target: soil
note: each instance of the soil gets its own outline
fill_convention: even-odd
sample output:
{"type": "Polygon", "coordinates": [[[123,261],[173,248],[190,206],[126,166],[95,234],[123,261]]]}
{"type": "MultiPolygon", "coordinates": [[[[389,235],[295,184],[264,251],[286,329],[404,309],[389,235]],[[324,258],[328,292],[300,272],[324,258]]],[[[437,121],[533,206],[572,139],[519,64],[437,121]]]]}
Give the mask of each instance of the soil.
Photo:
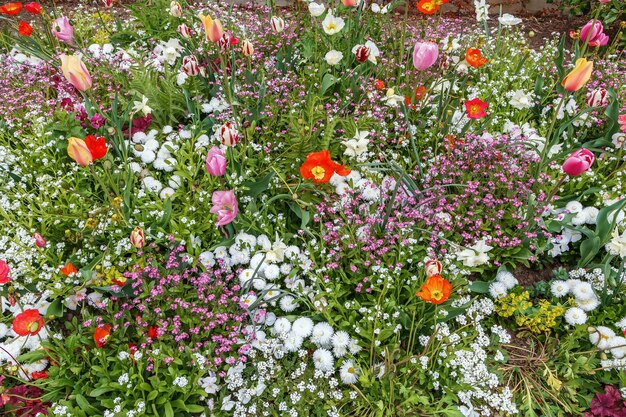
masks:
{"type": "Polygon", "coordinates": [[[526,267],[522,265],[518,265],[514,271],[513,270],[513,275],[517,278],[520,284],[524,287],[529,287],[533,286],[537,283],[543,281],[549,281],[552,279],[553,271],[565,265],[557,263],[546,266],[542,269],[531,269],[526,267]]]}

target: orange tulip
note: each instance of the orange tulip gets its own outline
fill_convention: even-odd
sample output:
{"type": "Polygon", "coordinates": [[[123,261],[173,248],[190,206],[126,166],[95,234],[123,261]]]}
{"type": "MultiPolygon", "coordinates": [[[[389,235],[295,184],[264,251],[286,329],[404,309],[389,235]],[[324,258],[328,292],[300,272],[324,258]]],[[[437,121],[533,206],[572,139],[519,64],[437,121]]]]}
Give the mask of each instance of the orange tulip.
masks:
{"type": "Polygon", "coordinates": [[[435,304],[440,304],[448,300],[453,288],[450,282],[438,275],[433,275],[428,278],[425,284],[421,286],[421,291],[417,291],[415,295],[426,301],[435,304]]]}
{"type": "Polygon", "coordinates": [[[91,88],[92,84],[92,80],[88,71],[80,57],[73,55],[66,55],[64,54],[60,56],[62,65],[61,68],[64,76],[72,85],[80,91],[85,91],[91,88]]]}
{"type": "Polygon", "coordinates": [[[86,166],[93,162],[93,158],[92,154],[84,140],[74,137],[70,137],[68,141],[68,146],[67,150],[70,157],[81,166],[86,166]]]}
{"type": "Polygon", "coordinates": [[[567,90],[571,92],[575,92],[584,86],[589,80],[591,76],[593,69],[593,61],[588,61],[584,58],[579,58],[576,62],[575,68],[564,78],[562,82],[562,86],[567,90]]]}
{"type": "Polygon", "coordinates": [[[206,39],[213,42],[217,42],[221,39],[224,34],[224,29],[223,31],[222,25],[219,19],[213,19],[209,16],[205,16],[201,13],[199,16],[204,26],[206,37],[206,39]]]}

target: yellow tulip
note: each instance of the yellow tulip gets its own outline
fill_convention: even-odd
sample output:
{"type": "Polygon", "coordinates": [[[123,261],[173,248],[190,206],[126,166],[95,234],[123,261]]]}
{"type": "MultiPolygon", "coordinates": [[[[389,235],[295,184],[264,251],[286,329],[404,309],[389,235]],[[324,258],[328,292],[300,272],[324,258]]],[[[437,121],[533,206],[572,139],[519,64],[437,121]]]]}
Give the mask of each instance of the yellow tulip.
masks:
{"type": "Polygon", "coordinates": [[[67,151],[69,156],[76,162],[83,167],[89,165],[93,160],[92,155],[84,140],[74,137],[70,137],[68,141],[68,146],[67,151]]]}
{"type": "Polygon", "coordinates": [[[221,23],[219,19],[213,19],[209,16],[205,16],[202,14],[200,14],[199,17],[203,23],[207,40],[214,42],[218,42],[222,37],[224,33],[221,23]]]}
{"type": "Polygon", "coordinates": [[[80,91],[85,91],[92,87],[92,80],[90,75],[80,57],[73,55],[66,55],[64,54],[60,56],[62,65],[61,69],[66,79],[76,88],[80,91]]]}
{"type": "Polygon", "coordinates": [[[593,69],[593,61],[588,61],[584,58],[579,58],[576,62],[575,68],[564,78],[562,82],[562,86],[567,90],[571,92],[575,92],[584,86],[589,80],[591,76],[593,69]]]}

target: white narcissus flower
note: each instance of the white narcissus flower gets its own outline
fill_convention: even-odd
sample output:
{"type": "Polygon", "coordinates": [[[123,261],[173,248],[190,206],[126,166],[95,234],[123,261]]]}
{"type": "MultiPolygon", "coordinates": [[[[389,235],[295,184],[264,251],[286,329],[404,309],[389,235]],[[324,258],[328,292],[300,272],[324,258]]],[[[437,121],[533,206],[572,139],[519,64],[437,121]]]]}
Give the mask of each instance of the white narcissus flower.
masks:
{"type": "Polygon", "coordinates": [[[502,26],[514,26],[520,24],[522,21],[522,19],[516,17],[510,14],[506,13],[502,14],[498,19],[498,20],[502,26]]]}
{"type": "Polygon", "coordinates": [[[469,248],[459,252],[456,254],[457,260],[463,262],[463,266],[475,267],[489,262],[489,257],[486,253],[494,248],[485,243],[485,240],[480,240],[474,245],[469,248]]]}
{"type": "Polygon", "coordinates": [[[323,4],[319,4],[315,2],[311,2],[308,6],[309,11],[312,16],[316,17],[320,16],[324,13],[325,9],[325,7],[323,4]]]}
{"type": "Polygon", "coordinates": [[[370,132],[360,132],[357,130],[353,139],[343,140],[342,144],[347,147],[343,154],[351,157],[357,157],[366,152],[369,141],[367,138],[370,132]]]}
{"type": "Polygon", "coordinates": [[[329,10],[326,16],[322,22],[323,29],[326,34],[331,35],[335,34],[341,31],[345,25],[345,21],[340,17],[335,17],[330,10],[329,10]]]}
{"type": "Polygon", "coordinates": [[[390,4],[388,4],[385,6],[381,8],[377,3],[372,3],[371,8],[372,12],[375,13],[386,14],[389,12],[389,8],[390,4]]]}
{"type": "Polygon", "coordinates": [[[144,96],[143,95],[141,101],[134,101],[133,104],[134,104],[133,109],[133,113],[136,113],[140,112],[144,114],[144,116],[151,113],[152,109],[147,105],[148,101],[148,98],[144,96]]]}
{"type": "Polygon", "coordinates": [[[342,60],[343,56],[342,52],[334,50],[330,50],[332,51],[327,52],[325,56],[325,61],[326,59],[327,64],[332,66],[336,65],[342,60]]]}
{"type": "Polygon", "coordinates": [[[619,256],[623,259],[626,258],[626,230],[620,235],[617,226],[613,231],[611,241],[606,244],[606,249],[610,254],[615,256],[619,256]]]}
{"type": "Polygon", "coordinates": [[[521,90],[516,90],[513,94],[509,102],[509,104],[517,109],[525,109],[530,108],[534,105],[532,94],[528,94],[521,90]]]}
{"type": "Polygon", "coordinates": [[[393,88],[389,88],[386,93],[384,100],[385,100],[385,105],[389,106],[390,107],[397,107],[399,103],[403,102],[405,98],[402,96],[395,94],[395,90],[393,88]]]}
{"type": "Polygon", "coordinates": [[[476,15],[476,19],[479,23],[484,21],[489,20],[488,11],[490,5],[486,3],[486,0],[474,0],[476,15]]]}

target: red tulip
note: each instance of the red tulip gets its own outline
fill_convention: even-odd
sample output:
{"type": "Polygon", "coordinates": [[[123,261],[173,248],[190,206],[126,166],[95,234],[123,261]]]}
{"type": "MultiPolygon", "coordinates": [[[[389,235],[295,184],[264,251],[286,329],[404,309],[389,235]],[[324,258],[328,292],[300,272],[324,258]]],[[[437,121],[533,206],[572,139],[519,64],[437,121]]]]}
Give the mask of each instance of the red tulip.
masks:
{"type": "Polygon", "coordinates": [[[91,154],[93,162],[94,161],[102,158],[106,155],[107,151],[106,139],[103,137],[96,137],[92,135],[88,135],[84,140],[85,143],[91,154]]]}
{"type": "Polygon", "coordinates": [[[99,325],[95,330],[93,336],[95,342],[97,347],[100,348],[104,346],[110,338],[111,325],[106,325],[99,325]]]}

